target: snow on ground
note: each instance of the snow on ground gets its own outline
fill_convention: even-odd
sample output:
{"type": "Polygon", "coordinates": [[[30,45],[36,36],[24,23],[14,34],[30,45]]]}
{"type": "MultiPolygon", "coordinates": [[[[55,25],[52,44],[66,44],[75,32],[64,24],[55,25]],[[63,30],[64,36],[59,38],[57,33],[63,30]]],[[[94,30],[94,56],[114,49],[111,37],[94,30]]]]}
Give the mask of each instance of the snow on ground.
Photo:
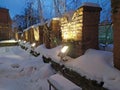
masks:
{"type": "Polygon", "coordinates": [[[51,84],[55,86],[56,88],[57,86],[57,90],[82,90],[82,89],[67,79],[61,75],[59,74],[54,74],[56,75],[52,75],[48,80],[50,83],[51,81],[51,84]]]}
{"type": "Polygon", "coordinates": [[[108,45],[108,47],[104,48],[108,51],[97,50],[92,49],[88,49],[85,53],[85,54],[75,59],[70,59],[69,57],[69,60],[64,62],[60,60],[60,57],[58,57],[58,54],[61,48],[61,46],[55,47],[57,48],[50,49],[46,49],[44,45],[42,45],[38,47],[37,50],[42,52],[42,54],[48,56],[46,57],[50,57],[56,62],[58,62],[65,65],[67,67],[79,73],[83,76],[85,76],[89,79],[93,80],[97,80],[99,82],[103,81],[104,83],[104,87],[109,89],[110,90],[120,90],[120,71],[115,68],[114,69],[113,60],[113,53],[111,52],[107,52],[110,51],[114,50],[112,49],[113,45],[108,45]]]}
{"type": "Polygon", "coordinates": [[[21,49],[20,47],[16,46],[14,47],[0,47],[0,90],[48,90],[49,86],[48,85],[47,78],[52,75],[54,74],[54,70],[51,68],[49,64],[44,64],[40,56],[39,57],[35,57],[31,55],[27,52],[21,49]]]}
{"type": "Polygon", "coordinates": [[[67,66],[72,69],[76,71],[82,75],[87,77],[88,78],[93,80],[97,80],[98,82],[103,81],[104,81],[104,87],[105,87],[112,90],[120,90],[119,85],[120,87],[120,71],[119,71],[113,67],[113,54],[110,52],[103,51],[90,49],[88,50],[87,50],[85,54],[82,56],[76,59],[69,62],[66,62],[66,66],[67,66]]]}
{"type": "Polygon", "coordinates": [[[8,40],[0,41],[0,43],[11,43],[12,42],[13,43],[18,42],[13,39],[10,40],[8,40]]]}
{"type": "Polygon", "coordinates": [[[115,68],[114,69],[113,60],[113,53],[111,52],[107,52],[110,51],[112,51],[112,45],[108,45],[109,47],[104,48],[108,50],[108,51],[97,50],[92,49],[88,49],[85,53],[85,54],[75,59],[69,58],[69,60],[67,61],[61,61],[60,57],[58,57],[58,53],[59,53],[62,46],[59,46],[52,49],[46,49],[44,45],[41,45],[35,49],[38,53],[39,51],[41,55],[37,57],[35,57],[29,54],[28,51],[26,51],[22,49],[18,46],[12,47],[0,47],[0,90],[48,90],[49,88],[47,80],[51,75],[54,75],[54,71],[50,66],[50,64],[47,64],[43,63],[41,56],[44,55],[47,57],[51,57],[54,61],[64,65],[69,68],[75,71],[89,79],[96,80],[99,82],[103,81],[104,83],[104,87],[108,88],[110,90],[120,90],[119,85],[120,87],[120,71],[115,68]],[[111,50],[108,49],[110,48],[111,50]]]}

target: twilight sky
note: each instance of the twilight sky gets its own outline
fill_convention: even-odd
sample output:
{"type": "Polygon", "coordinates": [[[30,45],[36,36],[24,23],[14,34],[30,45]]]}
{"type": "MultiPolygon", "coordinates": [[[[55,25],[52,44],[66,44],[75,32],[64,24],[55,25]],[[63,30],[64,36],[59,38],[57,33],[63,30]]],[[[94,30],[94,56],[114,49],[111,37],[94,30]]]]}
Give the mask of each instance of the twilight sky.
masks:
{"type": "MultiPolygon", "coordinates": [[[[0,0],[0,7],[4,7],[8,9],[9,9],[10,15],[12,19],[16,14],[22,14],[24,7],[25,9],[26,3],[27,0],[0,0]]],[[[80,2],[79,4],[78,2],[78,6],[82,5],[80,3],[86,2],[89,2],[98,3],[102,8],[101,14],[102,12],[101,17],[101,21],[107,19],[108,17],[110,21],[110,19],[111,13],[110,15],[111,11],[111,6],[110,8],[111,5],[110,0],[77,0],[80,2]]],[[[52,0],[42,0],[46,2],[47,3],[43,3],[44,9],[44,16],[47,17],[48,17],[48,14],[50,18],[51,16],[53,15],[49,14],[52,9],[49,9],[53,7],[51,3],[50,2],[54,1],[52,0]]],[[[69,9],[70,8],[73,8],[74,7],[72,3],[69,2],[73,0],[66,0],[68,4],[69,9]]]]}

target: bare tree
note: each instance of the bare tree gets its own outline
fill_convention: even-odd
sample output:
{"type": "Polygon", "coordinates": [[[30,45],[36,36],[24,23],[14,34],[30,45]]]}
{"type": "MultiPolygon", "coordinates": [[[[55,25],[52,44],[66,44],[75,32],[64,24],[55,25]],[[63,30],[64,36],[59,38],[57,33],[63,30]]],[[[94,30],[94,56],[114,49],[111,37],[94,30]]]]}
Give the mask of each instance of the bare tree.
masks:
{"type": "Polygon", "coordinates": [[[34,1],[33,0],[31,1],[27,1],[27,5],[25,9],[24,8],[24,13],[26,25],[26,27],[28,27],[32,25],[37,23],[36,10],[34,8],[34,1]]]}
{"type": "Polygon", "coordinates": [[[60,16],[65,12],[66,12],[66,0],[53,0],[54,11],[55,13],[55,17],[60,16]]]}
{"type": "Polygon", "coordinates": [[[43,12],[41,0],[37,0],[38,8],[38,14],[40,22],[43,23],[44,21],[43,12]]]}
{"type": "Polygon", "coordinates": [[[23,30],[25,26],[24,16],[22,15],[16,15],[13,19],[13,25],[12,23],[13,28],[17,28],[19,31],[21,27],[22,31],[23,30]]]}

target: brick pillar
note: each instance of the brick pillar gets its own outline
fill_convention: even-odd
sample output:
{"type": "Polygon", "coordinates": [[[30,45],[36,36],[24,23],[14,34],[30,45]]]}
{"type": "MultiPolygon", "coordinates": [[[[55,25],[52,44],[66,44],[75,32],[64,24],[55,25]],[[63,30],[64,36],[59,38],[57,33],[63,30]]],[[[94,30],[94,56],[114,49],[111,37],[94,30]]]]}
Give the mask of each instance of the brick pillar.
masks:
{"type": "Polygon", "coordinates": [[[43,35],[44,31],[43,33],[43,27],[45,26],[42,25],[40,26],[39,27],[39,44],[43,44],[43,35]]]}
{"type": "Polygon", "coordinates": [[[34,35],[33,28],[31,28],[29,29],[30,37],[30,42],[31,44],[34,43],[34,35]]]}
{"type": "Polygon", "coordinates": [[[26,32],[24,30],[23,35],[23,40],[26,41],[26,33],[25,35],[26,32]]]}
{"type": "Polygon", "coordinates": [[[44,41],[46,48],[51,49],[49,48],[54,48],[55,47],[61,43],[61,34],[60,29],[59,20],[54,20],[54,19],[50,21],[50,25],[49,26],[46,24],[45,24],[43,29],[44,33],[44,41]]]}
{"type": "MultiPolygon", "coordinates": [[[[98,27],[100,18],[100,14],[101,8],[99,7],[94,6],[90,6],[86,5],[88,6],[83,6],[81,7],[77,10],[76,11],[73,15],[72,20],[70,21],[63,22],[62,27],[63,28],[62,31],[67,31],[66,32],[66,34],[70,32],[71,32],[71,37],[73,38],[68,37],[68,40],[67,38],[66,40],[67,36],[64,40],[64,36],[63,38],[63,42],[69,45],[70,46],[69,50],[70,48],[68,55],[71,57],[75,58],[84,54],[85,51],[90,48],[97,49],[98,49],[98,27]],[[66,27],[66,25],[69,26],[69,27],[66,27]],[[71,40],[72,38],[72,42],[71,40]],[[70,26],[69,25],[70,23],[70,26]],[[64,29],[65,27],[65,30],[64,29]]],[[[69,33],[68,35],[70,35],[69,33]]]]}
{"type": "Polygon", "coordinates": [[[28,39],[28,30],[27,30],[23,32],[23,40],[28,41],[26,42],[30,41],[28,39]]]}
{"type": "Polygon", "coordinates": [[[112,18],[113,24],[113,28],[114,32],[113,30],[114,34],[114,52],[113,50],[114,54],[114,66],[118,69],[120,70],[120,30],[119,32],[120,28],[120,0],[111,0],[112,2],[112,18]]]}
{"type": "Polygon", "coordinates": [[[30,30],[31,29],[27,30],[28,34],[28,42],[32,41],[31,40],[31,35],[30,30]]]}
{"type": "Polygon", "coordinates": [[[50,24],[50,27],[49,27],[51,31],[50,34],[50,47],[53,48],[60,44],[61,38],[60,25],[60,23],[59,18],[55,18],[54,20],[54,17],[50,24]]]}
{"type": "Polygon", "coordinates": [[[98,43],[99,45],[98,40],[98,27],[100,18],[100,14],[101,8],[99,7],[87,6],[83,6],[79,9],[83,9],[82,13],[83,11],[83,19],[82,34],[82,48],[84,53],[87,49],[91,48],[96,49],[98,49],[98,43]]]}
{"type": "Polygon", "coordinates": [[[51,48],[50,45],[50,31],[48,25],[47,27],[47,23],[46,23],[43,28],[43,43],[44,43],[46,48],[50,49],[51,48]]]}

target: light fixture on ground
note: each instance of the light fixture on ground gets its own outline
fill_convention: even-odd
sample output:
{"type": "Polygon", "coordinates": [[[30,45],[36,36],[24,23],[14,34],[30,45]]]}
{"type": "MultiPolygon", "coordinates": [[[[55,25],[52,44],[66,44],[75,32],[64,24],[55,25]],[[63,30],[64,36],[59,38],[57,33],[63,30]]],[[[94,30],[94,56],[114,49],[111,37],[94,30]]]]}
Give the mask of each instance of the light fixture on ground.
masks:
{"type": "Polygon", "coordinates": [[[58,55],[61,59],[62,60],[64,60],[64,58],[67,54],[69,50],[69,46],[63,46],[61,50],[58,55]]]}
{"type": "Polygon", "coordinates": [[[22,40],[19,39],[18,41],[20,42],[22,40]]]}
{"type": "Polygon", "coordinates": [[[33,55],[37,55],[35,53],[37,52],[34,51],[36,44],[37,43],[32,43],[31,45],[31,49],[30,53],[33,55]]]}
{"type": "Polygon", "coordinates": [[[61,53],[63,53],[67,52],[68,48],[68,46],[64,46],[61,50],[61,53]]]}
{"type": "Polygon", "coordinates": [[[26,42],[27,41],[23,41],[24,45],[26,42]]]}
{"type": "Polygon", "coordinates": [[[31,46],[33,49],[36,45],[36,43],[32,43],[31,46]]]}
{"type": "Polygon", "coordinates": [[[19,38],[18,43],[19,46],[21,42],[21,41],[19,38]]]}

